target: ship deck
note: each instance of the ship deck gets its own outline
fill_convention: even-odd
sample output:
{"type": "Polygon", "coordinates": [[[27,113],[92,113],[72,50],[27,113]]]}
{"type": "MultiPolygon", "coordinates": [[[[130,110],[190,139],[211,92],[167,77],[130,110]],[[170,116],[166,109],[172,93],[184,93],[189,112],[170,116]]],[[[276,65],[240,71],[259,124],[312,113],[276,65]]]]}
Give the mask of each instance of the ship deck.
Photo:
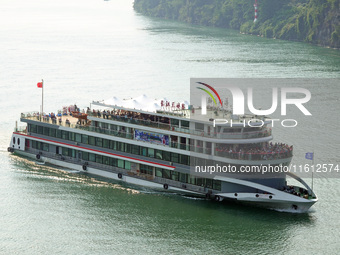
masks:
{"type": "Polygon", "coordinates": [[[154,111],[145,111],[147,110],[133,108],[133,109],[122,106],[106,104],[101,102],[93,102],[92,105],[97,106],[111,110],[120,111],[133,112],[139,114],[146,114],[154,116],[165,117],[177,119],[187,119],[188,121],[201,122],[211,122],[215,119],[220,119],[227,120],[229,124],[231,120],[235,124],[243,125],[249,121],[262,123],[260,122],[263,121],[266,123],[271,123],[269,118],[265,116],[256,116],[252,114],[237,115],[233,115],[231,110],[212,107],[207,107],[206,114],[202,114],[202,108],[179,109],[168,107],[163,107],[154,111]]]}
{"type": "Polygon", "coordinates": [[[78,123],[84,126],[89,126],[91,122],[87,119],[87,115],[80,118],[72,116],[72,114],[68,114],[64,115],[63,114],[57,115],[53,118],[53,114],[45,115],[41,121],[39,114],[40,113],[34,112],[30,113],[23,113],[21,114],[21,118],[30,119],[30,120],[39,121],[46,123],[57,125],[68,127],[76,127],[78,123]]]}

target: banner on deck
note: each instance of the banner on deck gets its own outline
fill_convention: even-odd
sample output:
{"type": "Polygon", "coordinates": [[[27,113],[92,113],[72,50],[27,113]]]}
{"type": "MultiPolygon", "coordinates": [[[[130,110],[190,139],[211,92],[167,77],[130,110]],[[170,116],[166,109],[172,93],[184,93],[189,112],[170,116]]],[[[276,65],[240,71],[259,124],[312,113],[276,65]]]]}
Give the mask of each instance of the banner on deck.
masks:
{"type": "Polygon", "coordinates": [[[167,135],[160,134],[147,132],[139,130],[135,130],[135,139],[141,141],[158,144],[169,146],[169,136],[167,135]]]}

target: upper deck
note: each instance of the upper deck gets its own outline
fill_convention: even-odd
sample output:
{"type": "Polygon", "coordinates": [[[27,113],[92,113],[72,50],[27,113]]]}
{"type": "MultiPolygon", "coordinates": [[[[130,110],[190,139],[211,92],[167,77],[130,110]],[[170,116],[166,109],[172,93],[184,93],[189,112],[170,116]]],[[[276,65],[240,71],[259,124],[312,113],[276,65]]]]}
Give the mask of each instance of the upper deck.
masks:
{"type": "Polygon", "coordinates": [[[92,106],[104,107],[105,110],[94,110],[88,113],[91,117],[128,123],[133,125],[137,125],[188,134],[202,137],[220,139],[228,139],[230,143],[235,139],[245,139],[268,138],[262,141],[267,141],[272,139],[272,135],[271,128],[266,126],[272,122],[268,118],[251,115],[241,115],[243,116],[233,115],[229,110],[207,107],[206,114],[202,114],[202,109],[191,106],[187,108],[181,108],[177,107],[172,109],[164,107],[159,108],[155,107],[153,110],[133,109],[124,106],[112,105],[101,102],[93,102],[92,106]]]}
{"type": "MultiPolygon", "coordinates": [[[[250,126],[247,122],[251,122],[251,127],[264,123],[267,124],[271,123],[271,119],[265,116],[258,116],[250,114],[240,115],[233,115],[231,110],[218,107],[207,106],[206,110],[204,114],[201,107],[196,107],[192,105],[188,105],[177,103],[177,107],[173,101],[171,108],[170,106],[165,106],[162,99],[160,106],[155,102],[151,107],[146,106],[145,109],[136,107],[132,108],[128,102],[125,106],[123,102],[119,105],[106,103],[105,101],[93,101],[92,104],[97,106],[104,107],[111,110],[113,109],[119,111],[134,113],[134,115],[149,115],[161,117],[166,117],[179,120],[181,119],[193,122],[202,123],[208,123],[213,124],[213,120],[226,120],[228,123],[219,122],[215,124],[230,126],[231,122],[233,126],[250,126]]],[[[139,107],[143,107],[142,105],[139,107]]]]}
{"type": "MultiPolygon", "coordinates": [[[[130,126],[153,131],[159,129],[159,132],[170,132],[174,134],[190,135],[197,136],[201,138],[219,139],[220,143],[231,140],[235,142],[240,139],[244,139],[251,140],[248,142],[257,141],[252,139],[264,138],[267,140],[272,140],[271,132],[271,128],[266,127],[252,128],[251,131],[245,131],[245,129],[223,129],[219,128],[206,130],[204,126],[196,128],[194,124],[190,128],[190,123],[183,127],[183,121],[175,121],[170,116],[157,118],[153,115],[147,114],[140,114],[142,113],[135,114],[129,111],[124,112],[123,109],[119,112],[98,111],[94,110],[86,113],[88,121],[86,125],[83,120],[83,125],[79,125],[79,119],[69,114],[65,115],[61,114],[57,115],[56,118],[51,117],[51,114],[43,116],[43,122],[73,128],[89,129],[89,131],[93,131],[95,127],[90,125],[91,121],[98,122],[102,121],[112,123],[119,123],[123,126],[130,126]]],[[[39,112],[31,112],[27,113],[21,113],[21,120],[29,120],[40,121],[39,112]]],[[[239,141],[239,143],[244,143],[246,142],[239,141]]],[[[108,129],[107,132],[113,131],[108,129]]]]}

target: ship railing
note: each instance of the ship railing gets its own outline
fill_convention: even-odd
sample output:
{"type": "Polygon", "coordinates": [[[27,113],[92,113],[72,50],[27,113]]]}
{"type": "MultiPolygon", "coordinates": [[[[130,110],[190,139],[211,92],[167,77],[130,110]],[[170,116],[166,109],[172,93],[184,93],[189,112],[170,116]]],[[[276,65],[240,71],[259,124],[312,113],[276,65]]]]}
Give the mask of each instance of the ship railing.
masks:
{"type": "Polygon", "coordinates": [[[171,142],[170,145],[170,147],[193,152],[202,153],[206,154],[211,155],[211,151],[212,152],[211,148],[204,148],[200,146],[196,146],[188,144],[179,143],[175,142],[171,142]]]}
{"type": "MultiPolygon", "coordinates": [[[[135,118],[124,116],[117,115],[113,114],[101,114],[90,112],[89,111],[88,115],[100,118],[104,118],[127,123],[143,126],[156,128],[183,133],[190,134],[198,136],[214,138],[223,139],[239,139],[258,138],[271,136],[272,132],[271,128],[264,128],[258,131],[240,132],[217,133],[213,132],[207,132],[203,130],[193,130],[186,127],[181,127],[167,123],[158,122],[154,121],[135,118]]],[[[48,123],[57,124],[74,128],[76,124],[60,122],[55,118],[51,118],[50,114],[43,114],[43,121],[48,123]]],[[[40,112],[27,112],[25,113],[21,113],[21,118],[33,119],[39,121],[40,119],[40,112]]],[[[58,117],[59,115],[55,116],[58,117]]]]}
{"type": "Polygon", "coordinates": [[[170,145],[171,148],[175,148],[189,151],[193,151],[193,149],[194,149],[192,145],[189,145],[175,142],[171,142],[170,145]]]}
{"type": "Polygon", "coordinates": [[[222,139],[242,139],[255,138],[266,137],[271,136],[272,133],[271,128],[266,128],[259,131],[243,132],[244,133],[237,132],[239,133],[218,133],[216,136],[217,138],[222,139]]]}
{"type": "Polygon", "coordinates": [[[215,155],[217,156],[229,158],[233,159],[250,160],[272,160],[277,159],[288,158],[293,156],[293,151],[291,150],[282,151],[276,152],[277,151],[267,152],[232,152],[215,150],[215,155]]]}
{"type": "Polygon", "coordinates": [[[21,113],[21,118],[33,119],[38,120],[40,119],[40,113],[36,111],[32,111],[34,112],[29,112],[21,113]]]}
{"type": "Polygon", "coordinates": [[[133,134],[125,131],[119,130],[108,129],[99,127],[90,126],[74,125],[73,129],[74,128],[75,128],[88,131],[105,134],[128,139],[133,139],[133,134]]]}
{"type": "MultiPolygon", "coordinates": [[[[52,118],[51,114],[45,114],[44,112],[43,117],[41,121],[41,113],[37,112],[27,112],[25,113],[21,113],[21,118],[25,119],[29,119],[33,120],[40,121],[47,123],[57,124],[57,119],[57,118],[61,116],[58,115],[54,117],[56,118],[52,118]]],[[[63,124],[58,122],[61,126],[63,124]]]]}
{"type": "Polygon", "coordinates": [[[203,130],[193,130],[186,127],[179,127],[178,125],[174,125],[157,121],[153,121],[149,119],[148,120],[137,118],[129,117],[126,115],[120,116],[122,115],[97,113],[89,112],[89,116],[93,116],[99,118],[108,119],[116,121],[128,123],[143,126],[155,128],[183,133],[213,138],[226,139],[240,139],[255,138],[266,137],[271,135],[271,128],[265,128],[257,131],[245,132],[231,132],[225,133],[207,132],[203,130]]]}
{"type": "Polygon", "coordinates": [[[27,131],[27,126],[18,126],[20,127],[15,127],[14,130],[14,132],[23,133],[25,133],[26,135],[27,131]]]}
{"type": "MultiPolygon", "coordinates": [[[[254,138],[267,137],[271,135],[271,128],[265,128],[261,130],[257,131],[245,132],[236,132],[222,133],[206,132],[203,130],[192,130],[185,127],[181,127],[160,122],[155,122],[150,120],[146,120],[126,117],[117,115],[105,115],[107,119],[134,124],[142,126],[157,128],[161,129],[166,130],[189,134],[198,136],[214,138],[223,139],[243,139],[254,138]]],[[[77,128],[78,124],[62,122],[59,122],[57,119],[59,115],[55,116],[57,117],[52,119],[50,115],[44,114],[42,122],[49,123],[68,127],[77,128]]],[[[21,113],[21,118],[35,120],[40,121],[40,112],[28,112],[26,113],[21,113]]],[[[91,113],[88,115],[103,118],[103,114],[99,115],[91,113]]],[[[90,126],[84,125],[88,128],[90,126]]]]}

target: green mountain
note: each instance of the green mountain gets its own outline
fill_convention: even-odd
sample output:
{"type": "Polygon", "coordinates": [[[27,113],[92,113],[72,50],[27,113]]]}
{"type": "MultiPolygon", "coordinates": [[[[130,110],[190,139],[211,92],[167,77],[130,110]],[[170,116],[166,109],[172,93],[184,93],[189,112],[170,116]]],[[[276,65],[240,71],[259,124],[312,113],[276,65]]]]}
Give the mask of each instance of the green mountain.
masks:
{"type": "Polygon", "coordinates": [[[340,48],[340,0],[258,0],[258,19],[254,23],[254,6],[255,0],[134,0],[134,9],[141,14],[168,19],[172,19],[195,24],[236,29],[243,33],[259,35],[264,37],[307,42],[327,47],[340,48]]]}

